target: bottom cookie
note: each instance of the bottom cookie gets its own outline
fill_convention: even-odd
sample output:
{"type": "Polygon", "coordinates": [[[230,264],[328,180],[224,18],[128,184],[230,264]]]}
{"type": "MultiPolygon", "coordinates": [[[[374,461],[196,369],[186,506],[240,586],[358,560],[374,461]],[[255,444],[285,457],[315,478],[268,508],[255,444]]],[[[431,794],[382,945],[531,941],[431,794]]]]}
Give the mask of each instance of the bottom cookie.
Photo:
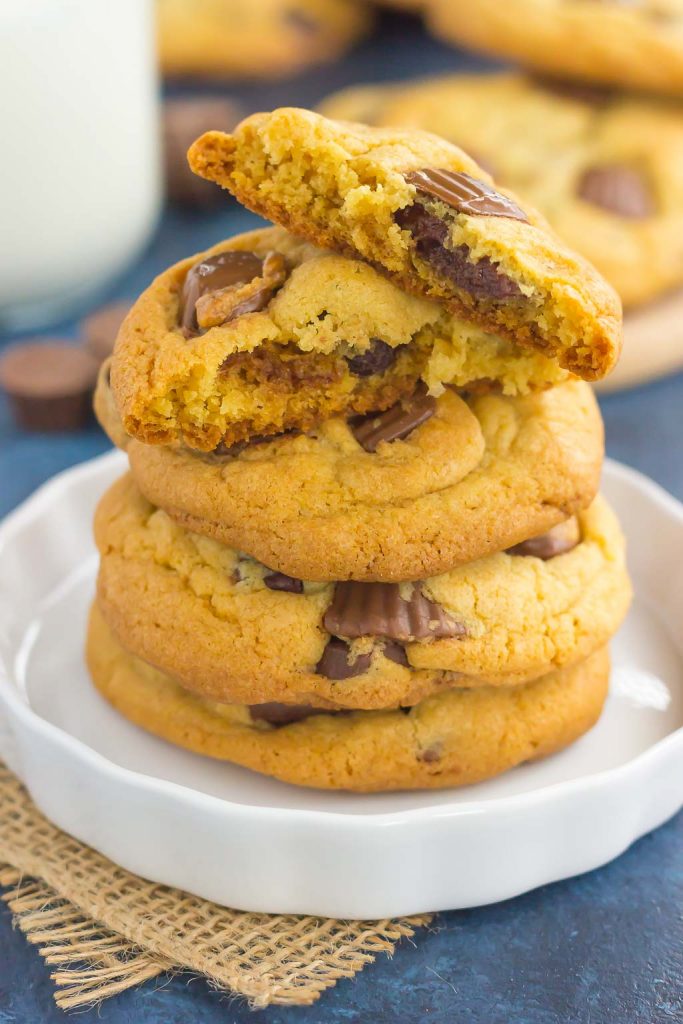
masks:
{"type": "Polygon", "coordinates": [[[87,663],[96,688],[126,718],[155,735],[194,752],[235,763],[293,784],[325,789],[343,789],[364,792],[460,786],[488,779],[524,762],[538,759],[569,745],[597,722],[607,694],[610,656],[604,647],[580,664],[518,687],[450,690],[428,698],[409,710],[308,713],[306,708],[274,704],[248,706],[217,704],[191,695],[170,678],[127,653],[115,639],[95,606],[90,617],[87,645],[87,663]]]}

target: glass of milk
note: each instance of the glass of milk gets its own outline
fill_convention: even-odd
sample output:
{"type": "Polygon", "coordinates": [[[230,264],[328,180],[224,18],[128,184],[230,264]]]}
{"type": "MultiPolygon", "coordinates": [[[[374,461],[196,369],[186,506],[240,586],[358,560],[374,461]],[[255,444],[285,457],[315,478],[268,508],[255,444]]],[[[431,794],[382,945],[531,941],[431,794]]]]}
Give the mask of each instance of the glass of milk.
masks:
{"type": "Polygon", "coordinates": [[[152,0],[0,0],[0,331],[34,328],[73,314],[136,256],[154,227],[160,200],[158,101],[152,0]]]}

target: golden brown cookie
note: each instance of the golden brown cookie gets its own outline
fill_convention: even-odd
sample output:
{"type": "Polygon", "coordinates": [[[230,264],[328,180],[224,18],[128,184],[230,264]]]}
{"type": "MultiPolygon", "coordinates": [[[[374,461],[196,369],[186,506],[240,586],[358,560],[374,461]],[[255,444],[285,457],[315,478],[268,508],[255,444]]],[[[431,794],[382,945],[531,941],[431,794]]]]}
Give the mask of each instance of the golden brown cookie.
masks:
{"type": "Polygon", "coordinates": [[[180,524],[244,551],[272,568],[300,578],[322,580],[399,581],[429,577],[541,533],[588,505],[597,492],[603,453],[603,433],[599,411],[589,386],[575,381],[542,393],[516,399],[495,395],[461,397],[448,390],[436,400],[431,416],[397,439],[372,442],[406,422],[392,412],[362,422],[330,419],[308,434],[250,445],[237,456],[202,456],[182,448],[150,446],[133,440],[126,447],[137,485],[151,503],[166,510],[180,524]]]}
{"type": "Polygon", "coordinates": [[[215,0],[157,0],[157,40],[162,70],[166,75],[208,78],[229,78],[269,79],[292,75],[312,65],[328,62],[343,54],[352,43],[366,32],[371,22],[371,15],[366,5],[355,0],[215,0]]]}
{"type": "Polygon", "coordinates": [[[683,104],[505,72],[491,74],[438,76],[412,82],[350,89],[330,98],[320,108],[330,116],[367,119],[378,125],[420,129],[438,134],[474,155],[504,186],[515,190],[543,211],[557,232],[596,266],[618,291],[626,307],[646,302],[683,283],[683,104]]]}
{"type": "Polygon", "coordinates": [[[449,690],[422,701],[407,713],[400,710],[306,715],[308,709],[294,709],[300,720],[282,724],[282,710],[212,703],[190,694],[168,677],[123,651],[97,611],[93,608],[88,632],[87,661],[96,688],[118,711],[135,724],[172,743],[198,753],[233,762],[290,783],[318,788],[369,791],[449,787],[473,783],[496,775],[526,761],[539,759],[570,744],[594,725],[602,710],[608,689],[609,657],[604,648],[580,664],[519,687],[449,690]]]}
{"type": "Polygon", "coordinates": [[[136,302],[120,330],[111,367],[112,390],[126,432],[147,443],[165,444],[180,440],[193,449],[210,450],[294,430],[305,430],[334,415],[380,411],[412,395],[420,378],[436,396],[447,385],[500,388],[506,393],[524,393],[566,380],[570,376],[548,357],[492,335],[447,313],[442,306],[405,294],[367,264],[313,248],[278,228],[242,234],[161,274],[136,302]]]}
{"type": "Polygon", "coordinates": [[[427,10],[430,28],[445,39],[490,55],[512,59],[524,65],[556,75],[681,96],[683,92],[683,5],[680,0],[504,0],[430,0],[427,10]]]}
{"type": "Polygon", "coordinates": [[[456,314],[554,358],[565,368],[589,380],[602,378],[616,364],[621,342],[621,315],[618,297],[588,262],[571,252],[533,208],[494,186],[491,177],[462,150],[434,136],[415,130],[385,129],[332,121],[305,109],[285,108],[247,118],[230,134],[216,131],[203,134],[188,151],[189,164],[196,173],[228,189],[245,205],[314,243],[367,261],[387,272],[404,290],[442,302],[456,314]]]}
{"type": "Polygon", "coordinates": [[[280,702],[342,708],[381,708],[413,704],[431,693],[450,686],[515,685],[578,662],[605,645],[617,629],[629,605],[630,587],[625,567],[623,539],[615,518],[603,501],[540,537],[436,577],[413,583],[311,583],[276,572],[226,546],[182,529],[143,499],[128,475],[107,491],[96,512],[95,533],[101,557],[97,600],[101,612],[123,646],[204,697],[225,702],[280,702]]]}

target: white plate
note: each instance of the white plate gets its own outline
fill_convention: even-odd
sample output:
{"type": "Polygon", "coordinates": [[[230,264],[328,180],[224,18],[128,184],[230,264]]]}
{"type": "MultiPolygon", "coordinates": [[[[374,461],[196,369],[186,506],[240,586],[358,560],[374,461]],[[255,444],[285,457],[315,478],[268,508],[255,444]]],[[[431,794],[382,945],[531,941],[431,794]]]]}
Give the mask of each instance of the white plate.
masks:
{"type": "Polygon", "coordinates": [[[177,749],[144,733],[117,715],[90,686],[82,655],[86,611],[93,592],[96,558],[90,530],[94,506],[103,489],[126,467],[123,455],[114,452],[60,475],[42,488],[0,526],[0,755],[26,784],[37,804],[53,822],[133,872],[239,909],[372,918],[485,904],[600,866],[676,812],[683,803],[683,668],[680,624],[683,619],[683,507],[645,477],[611,462],[605,467],[605,491],[618,510],[630,541],[630,564],[638,596],[615,645],[611,695],[599,724],[573,747],[537,764],[523,766],[497,779],[461,790],[364,796],[303,790],[177,749]]]}

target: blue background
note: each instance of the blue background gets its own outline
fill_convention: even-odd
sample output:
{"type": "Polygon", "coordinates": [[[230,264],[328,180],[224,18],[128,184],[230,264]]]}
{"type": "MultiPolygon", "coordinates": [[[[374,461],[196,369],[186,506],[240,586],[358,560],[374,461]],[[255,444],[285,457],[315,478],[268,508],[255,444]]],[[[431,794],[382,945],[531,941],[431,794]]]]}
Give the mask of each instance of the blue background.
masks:
{"type": "MultiPolygon", "coordinates": [[[[271,1008],[254,1014],[241,1002],[211,991],[203,981],[184,977],[150,983],[106,1002],[99,1010],[78,1013],[81,1024],[100,1021],[110,1024],[203,1024],[257,1020],[269,1024],[341,1024],[424,1021],[445,1024],[661,1024],[683,1021],[683,814],[679,816],[605,868],[492,907],[439,915],[433,926],[400,945],[392,961],[383,957],[352,981],[341,982],[312,1008],[271,1008]]],[[[265,109],[285,103],[312,105],[332,90],[357,81],[380,80],[457,68],[482,67],[484,63],[428,39],[414,19],[384,16],[378,36],[359,47],[347,61],[277,86],[240,88],[248,109],[265,109]]],[[[649,474],[678,497],[683,497],[683,374],[602,401],[609,454],[649,474]]],[[[108,442],[96,426],[72,435],[28,435],[15,429],[4,401],[0,400],[0,514],[5,514],[55,472],[105,451],[108,442]]],[[[131,271],[101,298],[134,298],[160,270],[177,260],[259,222],[227,200],[221,211],[201,214],[166,211],[156,236],[131,271]]],[[[0,1024],[48,1024],[65,1019],[53,1003],[49,969],[13,928],[5,906],[0,909],[0,1024]]],[[[55,336],[76,337],[77,323],[56,325],[55,336]]]]}

